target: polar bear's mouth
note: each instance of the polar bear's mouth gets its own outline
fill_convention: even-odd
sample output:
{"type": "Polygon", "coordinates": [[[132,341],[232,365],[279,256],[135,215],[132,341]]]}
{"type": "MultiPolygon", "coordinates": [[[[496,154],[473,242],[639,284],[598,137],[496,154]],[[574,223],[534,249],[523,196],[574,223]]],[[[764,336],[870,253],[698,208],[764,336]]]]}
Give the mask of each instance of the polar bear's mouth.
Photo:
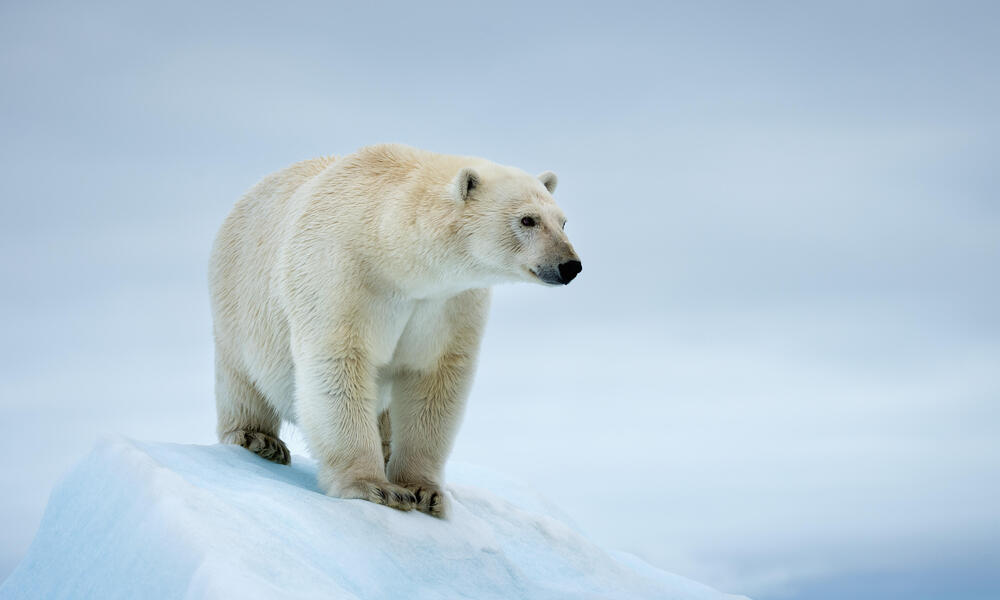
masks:
{"type": "Polygon", "coordinates": [[[550,278],[546,278],[539,274],[536,270],[531,268],[525,267],[525,270],[529,273],[538,281],[546,285],[552,286],[561,284],[559,280],[554,281],[550,278]]]}

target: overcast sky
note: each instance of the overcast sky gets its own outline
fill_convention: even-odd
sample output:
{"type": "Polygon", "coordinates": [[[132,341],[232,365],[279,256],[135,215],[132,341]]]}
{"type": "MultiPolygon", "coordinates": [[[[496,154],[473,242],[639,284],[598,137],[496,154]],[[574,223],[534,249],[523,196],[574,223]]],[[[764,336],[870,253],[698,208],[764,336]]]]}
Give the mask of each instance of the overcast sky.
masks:
{"type": "MultiPolygon", "coordinates": [[[[986,599],[1000,596],[1000,259],[1000,76],[1000,11],[990,2],[669,3],[592,5],[410,3],[398,7],[295,3],[5,3],[0,6],[0,416],[8,439],[0,479],[0,578],[14,568],[30,542],[52,485],[102,434],[194,443],[214,442],[212,351],[205,268],[213,236],[235,199],[263,175],[301,159],[391,140],[449,153],[478,155],[535,172],[552,169],[585,272],[565,290],[516,285],[497,290],[479,374],[453,458],[494,468],[532,484],[600,542],[632,552],[660,567],[754,598],[986,599]]],[[[300,433],[289,431],[295,449],[304,452],[300,433]]]]}

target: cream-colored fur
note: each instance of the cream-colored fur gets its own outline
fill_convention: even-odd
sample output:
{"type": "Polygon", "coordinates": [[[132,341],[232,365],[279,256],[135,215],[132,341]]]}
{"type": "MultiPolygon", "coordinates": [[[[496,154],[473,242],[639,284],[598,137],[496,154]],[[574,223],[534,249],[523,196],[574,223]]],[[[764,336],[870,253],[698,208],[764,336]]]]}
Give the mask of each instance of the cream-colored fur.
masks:
{"type": "Polygon", "coordinates": [[[235,206],[218,235],[211,258],[210,278],[216,345],[218,432],[221,441],[242,445],[273,461],[287,463],[290,455],[278,436],[282,420],[299,424],[318,462],[320,486],[331,495],[369,500],[402,509],[416,508],[435,515],[443,515],[442,471],[464,409],[487,314],[491,285],[514,280],[559,283],[560,265],[579,260],[563,231],[564,215],[550,195],[557,178],[548,172],[537,177],[481,159],[441,155],[398,145],[378,145],[344,157],[306,160],[269,176],[252,188],[235,206]]]}

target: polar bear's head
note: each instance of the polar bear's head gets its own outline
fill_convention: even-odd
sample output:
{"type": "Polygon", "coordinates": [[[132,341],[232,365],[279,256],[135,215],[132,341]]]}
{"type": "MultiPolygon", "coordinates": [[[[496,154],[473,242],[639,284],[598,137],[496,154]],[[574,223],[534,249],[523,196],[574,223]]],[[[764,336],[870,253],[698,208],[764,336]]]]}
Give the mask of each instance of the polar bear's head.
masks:
{"type": "Polygon", "coordinates": [[[536,177],[519,170],[489,163],[471,167],[463,167],[451,182],[454,199],[461,204],[463,217],[462,230],[468,244],[465,250],[477,266],[502,279],[527,281],[551,285],[566,285],[582,271],[582,264],[565,232],[566,217],[552,196],[557,184],[557,176],[551,172],[545,172],[536,177]]]}

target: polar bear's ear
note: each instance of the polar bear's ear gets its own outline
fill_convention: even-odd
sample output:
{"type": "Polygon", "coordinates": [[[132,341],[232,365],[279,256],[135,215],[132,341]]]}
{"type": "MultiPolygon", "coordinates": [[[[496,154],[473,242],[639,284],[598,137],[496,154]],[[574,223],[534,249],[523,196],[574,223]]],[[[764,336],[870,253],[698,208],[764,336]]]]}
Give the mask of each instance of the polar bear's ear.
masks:
{"type": "Polygon", "coordinates": [[[480,183],[480,177],[476,171],[470,167],[464,167],[459,172],[453,182],[453,188],[456,195],[461,201],[467,201],[471,193],[480,183]]]}
{"type": "Polygon", "coordinates": [[[554,193],[557,186],[558,180],[556,174],[550,171],[546,171],[538,175],[538,178],[541,182],[546,188],[550,194],[554,193]]]}

